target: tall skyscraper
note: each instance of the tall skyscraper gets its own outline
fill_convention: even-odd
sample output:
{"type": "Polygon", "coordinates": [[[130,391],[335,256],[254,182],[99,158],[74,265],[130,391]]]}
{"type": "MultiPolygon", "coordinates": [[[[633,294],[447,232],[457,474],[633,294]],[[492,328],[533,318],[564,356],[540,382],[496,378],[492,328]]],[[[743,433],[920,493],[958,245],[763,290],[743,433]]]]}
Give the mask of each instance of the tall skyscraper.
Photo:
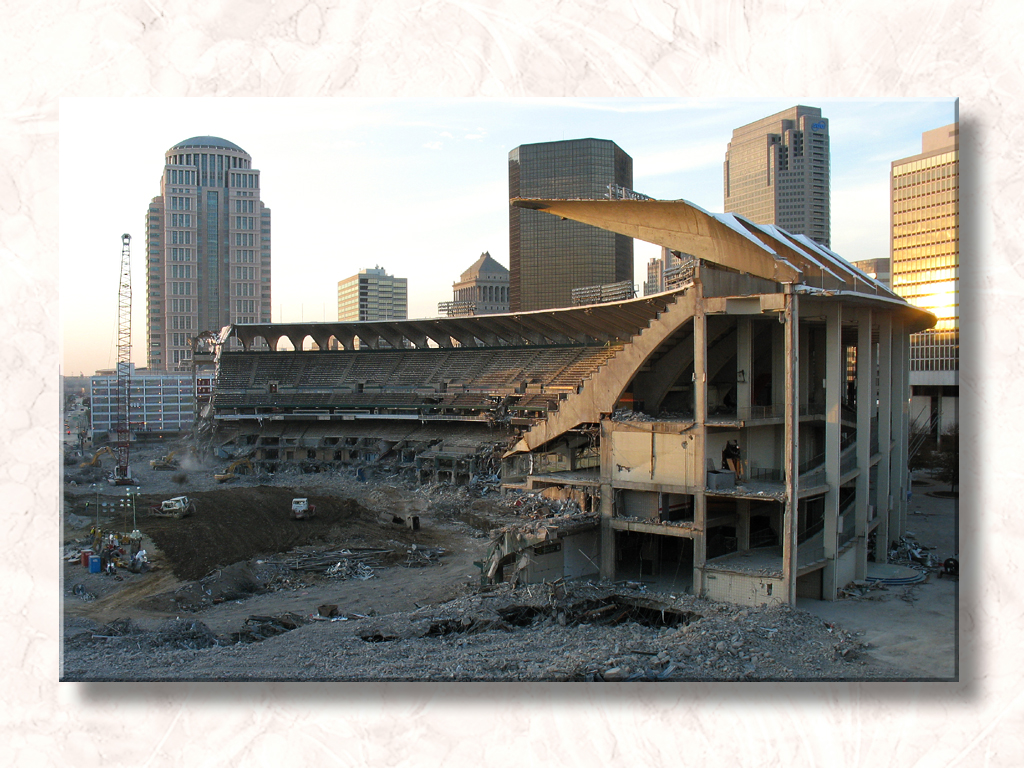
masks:
{"type": "Polygon", "coordinates": [[[644,284],[644,295],[650,295],[675,288],[692,274],[692,264],[695,257],[690,254],[686,254],[663,247],[661,257],[651,259],[647,266],[647,280],[644,284]]]}
{"type": "Polygon", "coordinates": [[[165,152],[165,165],[160,184],[160,195],[152,199],[147,212],[147,367],[158,370],[188,370],[191,365],[190,339],[203,331],[218,331],[228,323],[271,322],[271,210],[261,202],[259,171],[253,168],[250,155],[229,140],[211,136],[199,136],[178,143],[165,152]]]}
{"type": "Polygon", "coordinates": [[[958,125],[954,123],[922,134],[922,153],[891,162],[891,278],[893,291],[911,303],[933,312],[938,318],[934,328],[911,336],[910,377],[913,415],[918,423],[931,422],[933,432],[940,434],[958,421],[959,321],[958,125]]]}
{"type": "Polygon", "coordinates": [[[822,117],[820,108],[796,106],[736,129],[728,146],[724,166],[724,211],[741,215],[758,224],[773,224],[793,233],[806,235],[820,244],[830,248],[830,156],[828,120],[822,117]]]}
{"type": "MultiPolygon", "coordinates": [[[[633,242],[631,238],[572,221],[563,221],[539,211],[510,207],[510,310],[514,312],[572,306],[572,289],[633,279],[633,242]]],[[[632,187],[632,158],[612,141],[589,138],[574,140],[522,145],[509,152],[509,197],[598,199],[607,197],[609,184],[632,187]]]]}
{"type": "Polygon", "coordinates": [[[371,269],[362,269],[357,274],[338,282],[338,320],[342,322],[403,320],[408,318],[408,295],[407,278],[396,278],[378,266],[371,269]]]}

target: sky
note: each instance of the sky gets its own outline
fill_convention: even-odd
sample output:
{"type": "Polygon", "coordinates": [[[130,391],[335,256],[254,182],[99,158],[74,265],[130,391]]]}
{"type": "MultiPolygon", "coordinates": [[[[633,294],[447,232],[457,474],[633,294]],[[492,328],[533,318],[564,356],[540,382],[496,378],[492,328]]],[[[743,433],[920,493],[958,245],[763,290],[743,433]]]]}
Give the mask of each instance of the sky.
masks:
{"type": "MultiPolygon", "coordinates": [[[[334,321],[337,316],[336,283],[364,268],[382,266],[391,275],[409,278],[409,317],[436,317],[438,302],[452,299],[452,285],[483,251],[509,266],[507,153],[522,144],[593,137],[612,140],[633,158],[633,189],[657,199],[685,199],[711,212],[723,211],[722,163],[733,129],[798,104],[819,107],[829,122],[831,153],[831,248],[849,261],[889,256],[889,173],[891,162],[921,152],[921,133],[955,122],[956,102],[952,98],[906,99],[745,98],[741,99],[573,99],[217,98],[61,98],[60,103],[60,298],[63,375],[89,374],[115,365],[122,233],[132,235],[132,363],[145,366],[146,269],[145,214],[150,200],[159,193],[165,150],[189,137],[210,135],[227,139],[248,152],[261,175],[261,199],[272,211],[272,321],[334,321]]],[[[658,246],[635,242],[633,279],[641,293],[648,260],[660,254],[658,246]]]]}

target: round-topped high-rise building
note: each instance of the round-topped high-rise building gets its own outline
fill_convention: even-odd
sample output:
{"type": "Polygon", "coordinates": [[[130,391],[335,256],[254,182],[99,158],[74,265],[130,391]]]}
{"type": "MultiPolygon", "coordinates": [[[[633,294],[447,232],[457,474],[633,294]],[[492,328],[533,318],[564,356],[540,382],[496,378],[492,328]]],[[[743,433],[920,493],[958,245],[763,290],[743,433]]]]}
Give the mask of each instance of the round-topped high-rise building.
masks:
{"type": "Polygon", "coordinates": [[[261,200],[260,172],[252,167],[252,157],[235,143],[213,136],[198,136],[179,142],[166,151],[159,196],[152,198],[146,215],[147,247],[147,365],[154,370],[188,370],[191,366],[191,338],[204,331],[217,331],[230,323],[271,322],[271,211],[261,200]]]}

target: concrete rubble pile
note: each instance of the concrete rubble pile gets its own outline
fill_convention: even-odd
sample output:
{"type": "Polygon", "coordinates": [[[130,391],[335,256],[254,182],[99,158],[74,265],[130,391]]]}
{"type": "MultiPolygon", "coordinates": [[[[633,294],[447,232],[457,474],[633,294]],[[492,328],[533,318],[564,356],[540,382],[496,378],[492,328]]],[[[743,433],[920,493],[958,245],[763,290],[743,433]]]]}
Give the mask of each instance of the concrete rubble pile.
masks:
{"type": "Polygon", "coordinates": [[[199,622],[181,621],[174,633],[164,627],[147,639],[141,632],[122,632],[134,648],[150,648],[149,653],[124,656],[125,644],[107,638],[108,628],[75,627],[73,665],[87,665],[98,674],[117,665],[119,673],[154,679],[200,679],[215,669],[220,679],[451,680],[646,681],[839,679],[859,673],[861,645],[855,637],[806,613],[785,607],[742,609],[687,596],[651,596],[627,587],[604,587],[587,581],[517,587],[503,583],[443,604],[385,616],[337,616],[251,617],[238,632],[212,639],[199,622]]]}

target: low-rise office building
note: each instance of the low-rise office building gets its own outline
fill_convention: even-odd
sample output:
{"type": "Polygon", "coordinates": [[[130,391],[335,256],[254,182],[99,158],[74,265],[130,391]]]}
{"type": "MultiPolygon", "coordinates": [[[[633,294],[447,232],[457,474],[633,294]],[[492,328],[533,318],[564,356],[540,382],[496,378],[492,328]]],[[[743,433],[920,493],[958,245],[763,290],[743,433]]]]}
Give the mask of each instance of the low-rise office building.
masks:
{"type": "MultiPolygon", "coordinates": [[[[132,363],[130,371],[129,419],[133,438],[176,434],[191,430],[195,417],[196,386],[207,396],[212,386],[212,374],[205,373],[197,379],[191,373],[154,371],[146,369],[137,369],[132,363]]],[[[91,429],[94,433],[114,433],[117,416],[117,376],[115,371],[100,371],[89,379],[89,395],[91,403],[91,429]]]]}

